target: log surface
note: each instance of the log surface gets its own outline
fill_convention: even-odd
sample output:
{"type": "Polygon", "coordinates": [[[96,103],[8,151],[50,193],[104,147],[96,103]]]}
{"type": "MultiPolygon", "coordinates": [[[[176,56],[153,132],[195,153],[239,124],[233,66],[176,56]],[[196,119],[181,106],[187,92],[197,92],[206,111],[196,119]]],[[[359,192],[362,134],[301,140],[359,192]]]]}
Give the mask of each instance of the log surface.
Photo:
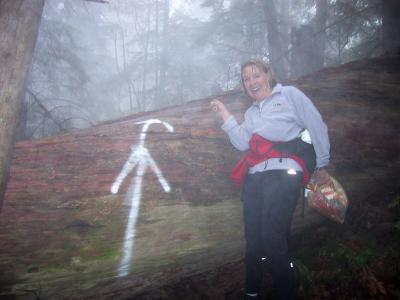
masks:
{"type": "MultiPolygon", "coordinates": [[[[220,128],[220,120],[210,112],[209,103],[211,99],[201,99],[183,105],[154,112],[143,113],[76,132],[36,141],[17,142],[11,168],[11,175],[0,220],[0,295],[14,295],[34,299],[37,294],[42,299],[121,298],[134,297],[144,291],[189,275],[210,270],[243,257],[243,235],[240,193],[229,179],[230,170],[241,154],[234,150],[220,128]],[[140,139],[144,124],[136,124],[151,119],[166,122],[175,128],[172,133],[162,124],[152,124],[148,128],[144,144],[171,189],[167,193],[153,169],[148,168],[142,177],[140,193],[136,191],[138,166],[134,167],[124,180],[117,194],[111,193],[111,187],[140,139]],[[118,271],[126,243],[125,235],[132,199],[136,195],[139,201],[132,255],[127,276],[120,276],[118,271]]],[[[343,185],[351,201],[362,201],[363,196],[377,191],[381,188],[395,188],[399,186],[398,176],[394,176],[400,169],[400,134],[399,129],[400,61],[397,55],[353,62],[339,67],[326,69],[291,83],[300,88],[313,100],[328,125],[332,148],[332,173],[343,185]]],[[[218,96],[240,120],[249,102],[239,90],[218,96]]],[[[307,209],[305,219],[300,217],[299,206],[292,226],[295,231],[321,220],[321,216],[307,209]]]]}

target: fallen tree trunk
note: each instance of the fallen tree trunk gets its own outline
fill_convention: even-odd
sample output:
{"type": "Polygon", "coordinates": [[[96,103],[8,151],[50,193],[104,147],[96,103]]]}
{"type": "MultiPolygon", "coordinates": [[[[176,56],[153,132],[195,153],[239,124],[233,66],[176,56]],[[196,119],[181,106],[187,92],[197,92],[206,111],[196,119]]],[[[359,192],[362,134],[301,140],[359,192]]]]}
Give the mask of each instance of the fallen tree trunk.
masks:
{"type": "MultiPolygon", "coordinates": [[[[146,290],[183,277],[215,268],[239,259],[243,256],[242,214],[238,191],[229,179],[229,172],[240,154],[234,150],[220,128],[219,120],[209,110],[210,99],[202,99],[180,106],[149,113],[143,113],[76,132],[36,141],[17,142],[12,163],[10,180],[0,221],[0,292],[4,295],[40,295],[40,299],[107,298],[121,298],[134,297],[146,290]]],[[[326,69],[292,83],[309,95],[320,110],[328,125],[332,144],[332,172],[343,184],[351,201],[362,201],[364,195],[377,192],[382,188],[395,188],[399,186],[398,176],[391,176],[399,171],[400,134],[398,129],[400,117],[399,103],[400,63],[398,55],[354,62],[335,68],[326,69]]],[[[239,90],[219,96],[240,119],[249,103],[239,90]]],[[[293,229],[297,230],[320,221],[321,217],[307,209],[305,219],[300,217],[301,204],[295,214],[293,229]]]]}

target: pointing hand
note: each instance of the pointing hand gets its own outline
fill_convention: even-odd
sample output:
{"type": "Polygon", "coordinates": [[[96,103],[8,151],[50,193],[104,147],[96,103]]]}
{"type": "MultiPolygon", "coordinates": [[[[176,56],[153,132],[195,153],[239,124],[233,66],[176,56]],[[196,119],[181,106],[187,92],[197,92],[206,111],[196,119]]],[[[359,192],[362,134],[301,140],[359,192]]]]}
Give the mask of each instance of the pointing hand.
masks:
{"type": "Polygon", "coordinates": [[[210,104],[212,111],[216,112],[223,120],[224,121],[226,121],[231,115],[231,114],[227,109],[225,105],[219,100],[217,99],[213,99],[210,104]]]}

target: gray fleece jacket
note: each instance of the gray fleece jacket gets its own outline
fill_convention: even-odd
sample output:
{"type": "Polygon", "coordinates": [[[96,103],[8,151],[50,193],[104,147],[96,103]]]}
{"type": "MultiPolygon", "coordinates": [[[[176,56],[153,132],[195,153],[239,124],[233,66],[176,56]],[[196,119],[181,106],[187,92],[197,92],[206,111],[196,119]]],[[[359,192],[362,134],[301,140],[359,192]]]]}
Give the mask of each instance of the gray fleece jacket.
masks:
{"type": "MultiPolygon", "coordinates": [[[[227,119],[221,127],[228,135],[233,146],[241,151],[245,151],[249,149],[249,140],[253,134],[257,134],[273,142],[282,141],[290,141],[300,136],[301,132],[305,129],[309,131],[316,154],[316,166],[317,168],[329,165],[330,153],[330,146],[327,127],[318,111],[311,101],[305,94],[295,87],[291,86],[283,86],[279,83],[273,88],[271,96],[259,102],[254,102],[252,106],[245,112],[243,124],[239,124],[233,116],[227,119]]],[[[250,170],[250,173],[260,170],[261,165],[263,170],[282,169],[290,169],[301,170],[300,166],[291,159],[269,159],[268,161],[255,168],[250,170]]]]}

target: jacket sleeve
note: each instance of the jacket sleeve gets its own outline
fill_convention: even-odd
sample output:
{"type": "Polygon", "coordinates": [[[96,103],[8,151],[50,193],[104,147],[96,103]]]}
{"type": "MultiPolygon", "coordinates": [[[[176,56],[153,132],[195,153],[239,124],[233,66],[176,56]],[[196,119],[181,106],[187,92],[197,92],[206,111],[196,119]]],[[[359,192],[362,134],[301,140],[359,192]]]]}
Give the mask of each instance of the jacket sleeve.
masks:
{"type": "Polygon", "coordinates": [[[246,118],[246,113],[245,116],[245,121],[239,125],[235,118],[232,116],[227,119],[224,123],[221,128],[228,136],[233,146],[237,149],[241,151],[245,151],[249,149],[249,141],[252,135],[250,127],[246,118]]]}
{"type": "Polygon", "coordinates": [[[306,129],[310,132],[311,139],[316,153],[316,168],[327,166],[330,160],[330,145],[327,126],[322,119],[321,115],[310,99],[305,94],[295,87],[289,86],[284,88],[284,93],[289,100],[293,104],[299,125],[306,129]]]}

